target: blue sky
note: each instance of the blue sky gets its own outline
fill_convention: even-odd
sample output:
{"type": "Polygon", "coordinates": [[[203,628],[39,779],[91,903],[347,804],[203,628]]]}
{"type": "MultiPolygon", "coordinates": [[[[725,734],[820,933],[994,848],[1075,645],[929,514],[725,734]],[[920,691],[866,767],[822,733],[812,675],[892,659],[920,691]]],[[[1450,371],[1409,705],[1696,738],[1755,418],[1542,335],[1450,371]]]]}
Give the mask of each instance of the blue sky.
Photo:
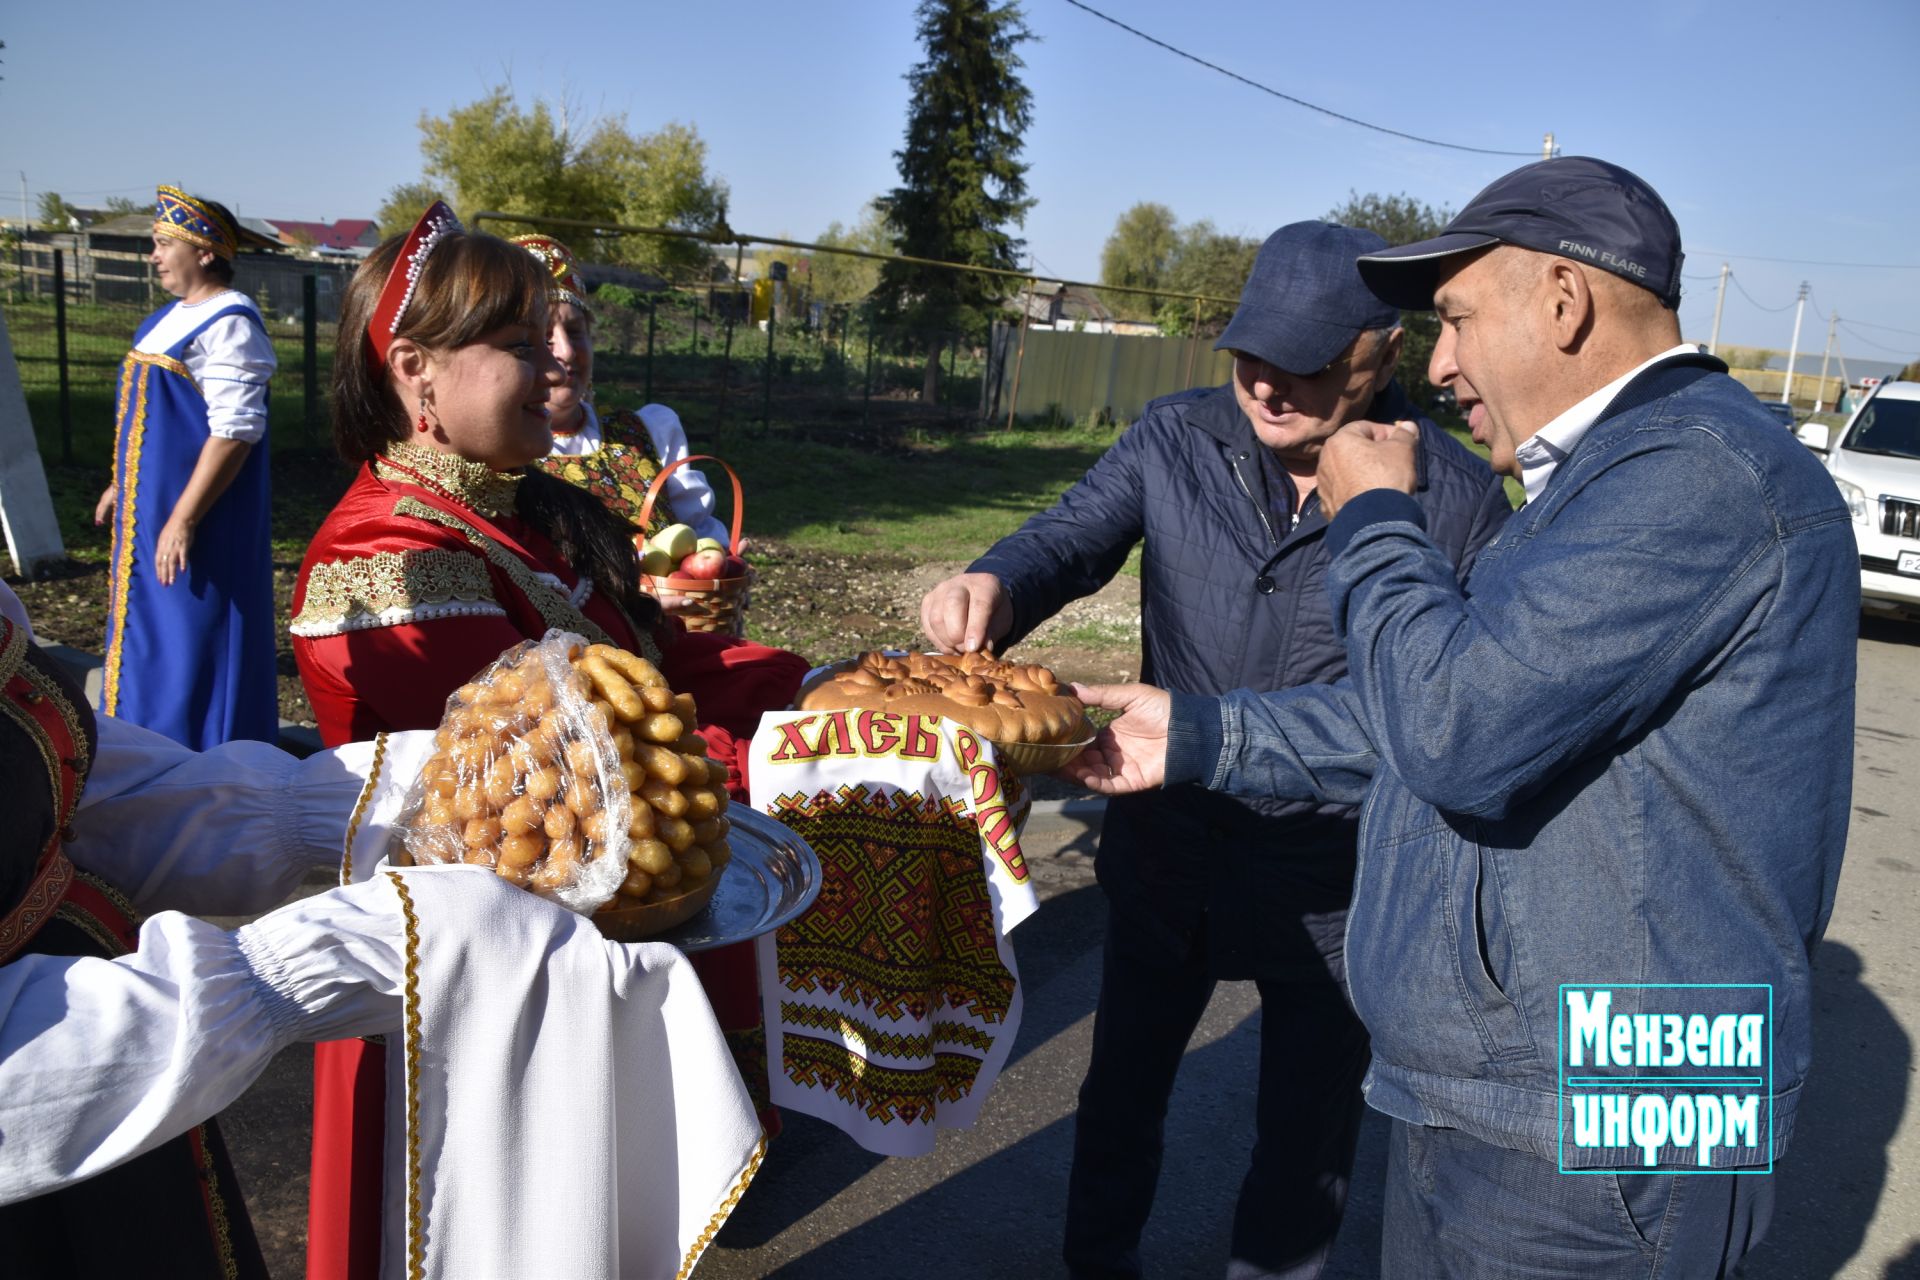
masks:
{"type": "MultiPolygon", "coordinates": [[[[907,0],[736,0],[729,4],[369,4],[224,6],[204,25],[186,8],[71,0],[63,5],[15,5],[0,21],[0,215],[18,212],[20,170],[33,193],[52,188],[78,203],[175,182],[256,215],[308,219],[370,216],[389,187],[419,174],[417,123],[509,79],[523,99],[564,96],[644,131],[672,119],[694,125],[708,143],[711,169],[732,187],[732,223],[746,231],[808,239],[891,184],[908,101],[902,74],[919,55],[907,0]]],[[[1682,319],[1689,337],[1707,337],[1722,260],[1753,300],[1729,290],[1721,341],[1786,347],[1798,283],[1813,285],[1801,346],[1818,353],[1835,309],[1845,354],[1886,359],[1920,354],[1920,86],[1920,5],[1908,0],[1838,0],[1818,6],[1675,1],[1561,8],[1540,3],[1303,5],[1264,0],[1089,0],[1112,16],[1278,90],[1381,125],[1462,144],[1535,154],[1549,129],[1567,154],[1595,154],[1633,168],[1663,193],[1679,218],[1689,253],[1682,319]],[[1917,269],[1766,262],[1765,257],[1909,266],[1917,269]]],[[[1325,212],[1351,191],[1401,193],[1453,207],[1524,158],[1466,154],[1374,134],[1279,101],[1152,47],[1059,0],[1026,0],[1034,122],[1025,145],[1034,208],[1024,232],[1043,271],[1094,279],[1101,245],[1120,211],[1142,199],[1247,235],[1325,212]]]]}

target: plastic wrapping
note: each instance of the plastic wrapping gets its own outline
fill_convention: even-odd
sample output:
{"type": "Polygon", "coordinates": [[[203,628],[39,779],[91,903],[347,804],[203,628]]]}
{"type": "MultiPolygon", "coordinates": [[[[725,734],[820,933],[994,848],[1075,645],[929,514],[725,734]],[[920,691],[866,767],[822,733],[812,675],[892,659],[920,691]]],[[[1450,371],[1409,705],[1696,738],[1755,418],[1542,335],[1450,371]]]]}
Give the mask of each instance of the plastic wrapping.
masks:
{"type": "Polygon", "coordinates": [[[413,864],[478,864],[582,914],[672,902],[699,892],[702,904],[728,857],[724,766],[705,758],[705,743],[691,732],[696,718],[691,697],[671,692],[660,672],[641,657],[564,632],[550,630],[541,641],[518,644],[449,698],[432,756],[406,798],[394,835],[413,864]]]}

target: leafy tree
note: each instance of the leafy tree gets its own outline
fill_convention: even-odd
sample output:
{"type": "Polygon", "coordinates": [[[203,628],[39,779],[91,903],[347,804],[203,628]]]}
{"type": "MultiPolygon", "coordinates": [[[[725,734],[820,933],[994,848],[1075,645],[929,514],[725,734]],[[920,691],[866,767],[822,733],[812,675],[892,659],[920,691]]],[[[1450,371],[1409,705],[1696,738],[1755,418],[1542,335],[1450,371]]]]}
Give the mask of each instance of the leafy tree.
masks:
{"type": "MultiPolygon", "coordinates": [[[[864,301],[879,284],[882,264],[878,261],[826,253],[813,253],[809,262],[809,280],[814,300],[829,304],[855,304],[864,301]]],[[[888,234],[884,213],[877,202],[870,202],[852,227],[848,228],[836,220],[816,238],[818,244],[879,253],[891,252],[893,246],[888,234]]]]}
{"type": "MultiPolygon", "coordinates": [[[[724,226],[727,187],[706,173],[706,146],[692,127],[671,123],[650,134],[633,134],[622,116],[580,120],[572,104],[541,101],[523,109],[504,84],[441,118],[423,114],[420,123],[425,182],[398,189],[412,196],[429,186],[452,194],[455,208],[469,215],[482,210],[702,231],[724,226]]],[[[654,270],[704,263],[711,256],[703,244],[658,235],[591,238],[578,233],[564,237],[583,258],[613,259],[654,270]]]]}
{"type": "MultiPolygon", "coordinates": [[[[927,56],[907,74],[911,105],[903,148],[895,154],[902,183],[880,200],[898,251],[909,256],[1015,270],[1024,244],[1008,229],[1022,223],[1033,202],[1026,196],[1025,165],[1019,158],[1023,136],[1031,121],[1031,94],[1019,78],[1018,46],[1031,38],[1016,4],[985,0],[921,0],[918,32],[927,56]]],[[[922,399],[934,400],[945,331],[979,335],[996,313],[1008,286],[993,276],[889,262],[882,267],[878,294],[888,318],[929,332],[922,399]]]]}
{"type": "Polygon", "coordinates": [[[1163,330],[1180,337],[1196,333],[1203,337],[1217,337],[1232,314],[1233,305],[1225,302],[1194,302],[1192,294],[1227,299],[1237,298],[1251,271],[1260,240],[1219,232],[1209,220],[1202,220],[1187,226],[1180,235],[1170,263],[1168,282],[1171,291],[1182,296],[1162,302],[1158,315],[1163,330]]]}
{"type": "Polygon", "coordinates": [[[436,200],[445,199],[444,192],[434,184],[423,181],[415,181],[397,185],[389,193],[376,214],[377,231],[382,241],[395,235],[403,235],[408,232],[426,209],[436,200]]]}
{"type": "MultiPolygon", "coordinates": [[[[1120,215],[1101,252],[1100,280],[1103,285],[1147,289],[1162,289],[1170,283],[1174,258],[1180,246],[1180,236],[1173,211],[1163,204],[1141,201],[1120,215]]],[[[1145,319],[1153,316],[1160,301],[1140,294],[1103,293],[1102,299],[1115,314],[1125,319],[1145,319]]]]}
{"type": "Polygon", "coordinates": [[[79,211],[68,203],[56,192],[46,191],[41,193],[38,199],[37,221],[46,229],[65,232],[79,216],[79,211]]]}
{"type": "Polygon", "coordinates": [[[1731,369],[1750,370],[1765,370],[1773,357],[1784,355],[1784,352],[1762,347],[1732,345],[1722,343],[1717,349],[1717,354],[1731,369]]]}
{"type": "Polygon", "coordinates": [[[151,200],[138,200],[125,196],[116,195],[108,198],[104,206],[107,212],[117,217],[137,213],[151,213],[155,203],[151,200]]]}
{"type": "MultiPolygon", "coordinates": [[[[1325,221],[1376,232],[1391,245],[1407,244],[1436,235],[1454,215],[1452,210],[1443,206],[1437,209],[1407,195],[1360,194],[1351,190],[1348,201],[1326,213],[1325,221]]],[[[1405,312],[1401,320],[1406,335],[1396,375],[1417,404],[1426,405],[1432,401],[1435,391],[1426,374],[1439,331],[1438,317],[1431,311],[1405,312]]]]}
{"type": "Polygon", "coordinates": [[[1897,380],[1904,381],[1920,381],[1920,359],[1916,359],[1905,367],[1898,376],[1897,380]]]}

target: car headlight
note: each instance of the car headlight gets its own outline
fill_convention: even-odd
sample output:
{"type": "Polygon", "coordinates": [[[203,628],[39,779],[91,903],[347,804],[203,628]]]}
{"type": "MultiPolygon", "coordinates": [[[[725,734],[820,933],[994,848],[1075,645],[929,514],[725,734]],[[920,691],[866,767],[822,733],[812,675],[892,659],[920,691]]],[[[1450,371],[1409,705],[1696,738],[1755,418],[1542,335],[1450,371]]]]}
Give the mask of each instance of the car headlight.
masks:
{"type": "Polygon", "coordinates": [[[1835,477],[1835,483],[1855,522],[1864,522],[1868,519],[1869,505],[1867,494],[1858,486],[1842,478],[1835,477]]]}

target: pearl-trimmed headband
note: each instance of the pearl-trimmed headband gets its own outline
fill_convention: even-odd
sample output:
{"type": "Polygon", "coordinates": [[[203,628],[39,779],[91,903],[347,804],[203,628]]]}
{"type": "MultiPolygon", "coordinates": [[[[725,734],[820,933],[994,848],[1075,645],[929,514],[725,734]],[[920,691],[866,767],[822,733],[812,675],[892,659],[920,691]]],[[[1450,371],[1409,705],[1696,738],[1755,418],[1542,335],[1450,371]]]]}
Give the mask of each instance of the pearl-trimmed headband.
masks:
{"type": "Polygon", "coordinates": [[[368,325],[367,339],[378,361],[384,365],[388,350],[413,296],[429,256],[438,243],[451,233],[464,229],[452,209],[437,199],[422,215],[409,233],[388,275],[368,325]]]}

